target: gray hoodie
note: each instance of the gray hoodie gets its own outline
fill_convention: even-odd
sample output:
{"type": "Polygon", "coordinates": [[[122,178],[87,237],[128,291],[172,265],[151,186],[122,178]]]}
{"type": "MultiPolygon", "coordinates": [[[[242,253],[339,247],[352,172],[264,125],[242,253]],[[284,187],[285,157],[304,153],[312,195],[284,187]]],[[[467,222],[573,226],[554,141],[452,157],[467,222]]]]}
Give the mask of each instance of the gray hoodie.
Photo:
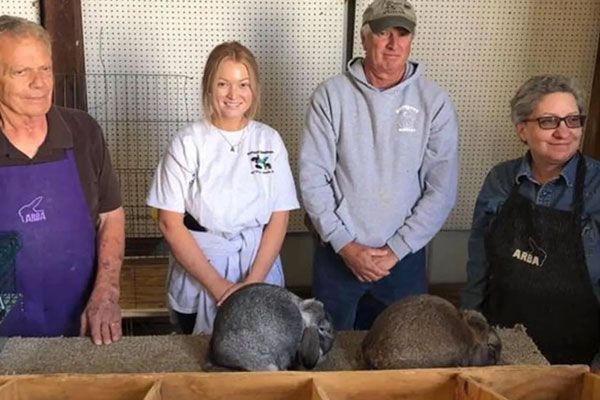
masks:
{"type": "Polygon", "coordinates": [[[382,91],[368,83],[364,73],[362,57],[349,61],[347,72],[331,78],[320,85],[311,96],[300,153],[300,187],[304,206],[323,241],[330,243],[336,252],[352,241],[372,247],[389,246],[399,259],[424,247],[441,228],[456,201],[459,162],[458,157],[458,124],[456,112],[448,94],[433,82],[422,76],[422,67],[409,61],[405,79],[397,85],[382,91]]]}

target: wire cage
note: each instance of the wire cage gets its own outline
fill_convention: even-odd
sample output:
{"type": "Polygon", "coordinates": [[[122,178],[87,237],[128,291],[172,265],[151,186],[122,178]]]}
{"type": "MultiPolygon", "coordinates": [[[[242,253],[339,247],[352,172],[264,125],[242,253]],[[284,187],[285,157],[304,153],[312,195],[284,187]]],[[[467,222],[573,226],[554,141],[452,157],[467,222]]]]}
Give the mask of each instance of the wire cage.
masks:
{"type": "MultiPolygon", "coordinates": [[[[113,165],[120,179],[124,208],[126,212],[126,236],[129,243],[140,243],[147,239],[156,239],[161,237],[157,224],[145,202],[148,190],[156,168],[167,147],[170,137],[197,117],[198,93],[194,79],[183,75],[153,74],[86,74],[84,93],[87,97],[87,110],[102,127],[112,159],[113,165]]],[[[55,80],[55,102],[59,104],[68,104],[67,97],[72,101],[82,89],[75,86],[77,79],[58,75],[55,80]]],[[[75,104],[82,104],[76,98],[75,104]]]]}
{"type": "Polygon", "coordinates": [[[22,242],[20,236],[17,232],[9,231],[0,232],[0,323],[2,322],[10,310],[21,301],[22,295],[18,292],[16,276],[16,256],[22,246],[22,242]]]}

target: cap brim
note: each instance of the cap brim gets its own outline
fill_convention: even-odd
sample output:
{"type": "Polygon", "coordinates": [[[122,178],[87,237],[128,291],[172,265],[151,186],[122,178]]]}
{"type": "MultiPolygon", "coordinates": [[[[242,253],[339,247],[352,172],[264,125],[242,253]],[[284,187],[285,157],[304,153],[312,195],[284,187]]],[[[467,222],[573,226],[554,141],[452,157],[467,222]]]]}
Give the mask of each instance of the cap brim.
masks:
{"type": "Polygon", "coordinates": [[[369,26],[373,32],[380,32],[388,28],[393,27],[400,27],[406,29],[408,32],[413,33],[416,25],[413,21],[401,16],[388,16],[386,17],[380,18],[369,22],[369,26]]]}

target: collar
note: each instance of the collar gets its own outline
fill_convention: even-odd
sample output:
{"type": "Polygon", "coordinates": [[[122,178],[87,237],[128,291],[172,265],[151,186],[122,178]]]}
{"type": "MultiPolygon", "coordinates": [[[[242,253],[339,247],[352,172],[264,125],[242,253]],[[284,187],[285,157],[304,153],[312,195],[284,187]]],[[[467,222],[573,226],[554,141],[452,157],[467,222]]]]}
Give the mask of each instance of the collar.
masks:
{"type": "MultiPolygon", "coordinates": [[[[562,178],[565,183],[568,187],[573,187],[576,179],[578,161],[581,156],[578,151],[565,165],[562,169],[558,178],[557,179],[562,178]]],[[[538,183],[533,174],[531,166],[532,159],[530,151],[528,151],[523,158],[522,158],[515,177],[515,183],[520,184],[525,178],[533,182],[538,183]]]]}
{"type": "Polygon", "coordinates": [[[364,71],[364,57],[355,57],[347,63],[347,70],[357,79],[369,87],[376,90],[381,92],[385,91],[392,90],[401,86],[404,82],[412,77],[416,72],[419,65],[415,62],[409,60],[406,62],[404,75],[402,78],[402,80],[395,85],[389,88],[385,89],[380,89],[373,86],[368,80],[364,71]]]}
{"type": "MultiPolygon", "coordinates": [[[[42,157],[52,153],[58,149],[65,149],[73,147],[73,135],[63,118],[60,112],[60,107],[52,106],[46,116],[48,124],[48,132],[46,138],[38,150],[34,159],[39,156],[42,157]]],[[[11,144],[0,128],[0,156],[16,159],[28,158],[11,144]]]]}

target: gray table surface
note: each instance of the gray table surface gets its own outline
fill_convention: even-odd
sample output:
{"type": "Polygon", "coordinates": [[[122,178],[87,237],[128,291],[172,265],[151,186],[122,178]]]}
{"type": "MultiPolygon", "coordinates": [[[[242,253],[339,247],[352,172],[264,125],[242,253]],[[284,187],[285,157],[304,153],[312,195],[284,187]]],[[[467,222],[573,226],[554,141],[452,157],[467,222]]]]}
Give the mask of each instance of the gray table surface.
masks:
{"type": "MultiPolygon", "coordinates": [[[[76,373],[100,374],[105,373],[194,372],[203,371],[209,336],[166,335],[164,336],[126,336],[119,342],[106,346],[96,346],[87,338],[9,338],[0,354],[0,374],[6,375],[17,374],[76,373]]],[[[325,361],[316,370],[366,370],[360,350],[360,345],[366,332],[356,331],[338,332],[334,346],[325,361]]],[[[518,326],[512,329],[500,329],[499,334],[503,342],[501,364],[528,364],[547,365],[548,363],[528,336],[523,328],[518,326]]]]}

